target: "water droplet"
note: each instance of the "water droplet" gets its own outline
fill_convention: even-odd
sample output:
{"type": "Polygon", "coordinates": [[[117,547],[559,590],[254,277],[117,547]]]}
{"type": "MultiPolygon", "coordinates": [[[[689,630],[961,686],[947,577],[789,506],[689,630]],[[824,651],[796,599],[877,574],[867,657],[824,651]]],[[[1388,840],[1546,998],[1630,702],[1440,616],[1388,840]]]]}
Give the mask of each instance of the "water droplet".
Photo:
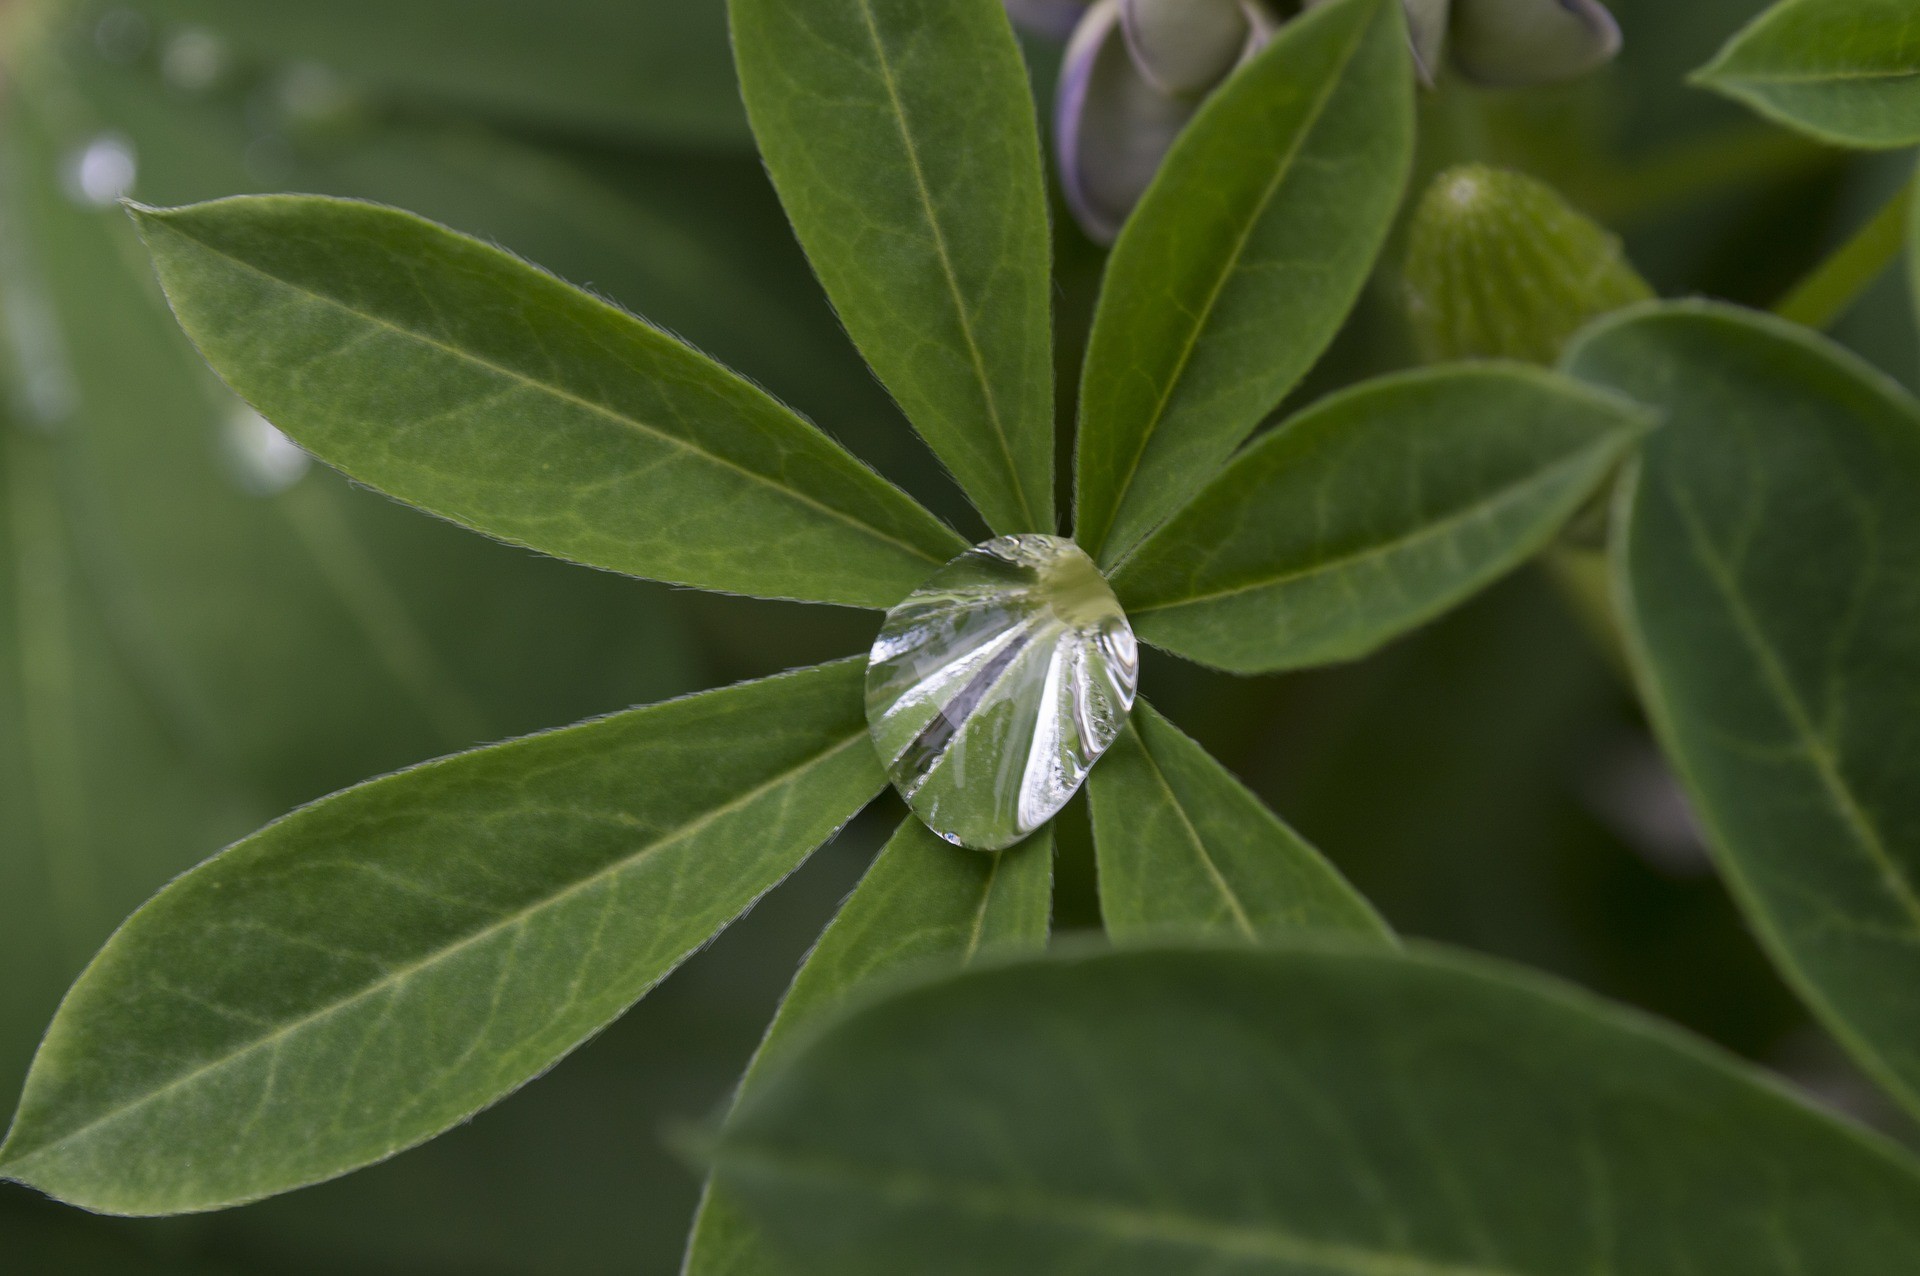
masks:
{"type": "Polygon", "coordinates": [[[322,129],[337,125],[351,116],[359,103],[356,95],[336,73],[322,63],[302,62],[290,66],[278,77],[274,90],[278,109],[290,126],[300,129],[322,129]]]}
{"type": "Polygon", "coordinates": [[[166,42],[161,54],[161,73],[167,84],[177,90],[196,94],[208,92],[220,86],[232,68],[227,42],[215,33],[201,28],[188,28],[173,35],[166,42]]]}
{"type": "Polygon", "coordinates": [[[150,43],[151,29],[145,17],[136,10],[122,7],[107,10],[95,24],[94,35],[95,49],[104,60],[119,65],[133,64],[145,54],[150,43]]]}
{"type": "Polygon", "coordinates": [[[132,190],[137,176],[137,160],[131,143],[122,134],[101,133],[67,158],[62,175],[62,182],[68,196],[76,202],[93,207],[106,207],[115,204],[132,190]]]}
{"type": "Polygon", "coordinates": [[[312,460],[308,453],[260,414],[243,405],[236,408],[227,421],[224,432],[224,444],[238,482],[243,489],[255,495],[270,496],[286,491],[299,482],[311,468],[312,460]]]}
{"type": "Polygon", "coordinates": [[[872,736],[896,788],[929,828],[950,842],[980,850],[999,850],[1027,836],[1062,809],[1118,734],[1132,707],[1139,673],[1134,633],[1109,587],[1087,555],[1070,541],[1042,534],[996,537],[954,559],[889,613],[871,652],[866,680],[866,710],[872,736]]]}

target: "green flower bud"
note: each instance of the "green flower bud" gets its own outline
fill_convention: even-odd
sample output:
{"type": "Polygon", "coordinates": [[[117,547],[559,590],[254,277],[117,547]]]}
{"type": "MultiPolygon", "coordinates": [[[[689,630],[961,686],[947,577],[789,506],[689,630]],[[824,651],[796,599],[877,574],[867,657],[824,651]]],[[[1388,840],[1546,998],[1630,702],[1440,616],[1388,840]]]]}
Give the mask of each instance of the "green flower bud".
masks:
{"type": "Polygon", "coordinates": [[[1554,363],[1568,340],[1595,317],[1652,297],[1654,291],[1624,258],[1619,239],[1569,206],[1553,189],[1528,177],[1480,165],[1465,165],[1440,174],[1423,197],[1412,221],[1405,273],[1407,310],[1421,355],[1432,361],[1495,357],[1545,364],[1554,363]]]}

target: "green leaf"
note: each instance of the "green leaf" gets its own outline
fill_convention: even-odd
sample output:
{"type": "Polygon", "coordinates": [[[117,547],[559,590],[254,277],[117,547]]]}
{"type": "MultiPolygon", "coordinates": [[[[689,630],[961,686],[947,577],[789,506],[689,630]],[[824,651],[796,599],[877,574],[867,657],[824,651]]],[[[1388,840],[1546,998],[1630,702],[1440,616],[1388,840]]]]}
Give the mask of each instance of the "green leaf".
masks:
{"type": "Polygon", "coordinates": [[[1711,63],[1694,74],[1693,82],[1740,101],[1774,121],[1836,145],[1871,148],[1902,147],[1920,142],[1920,12],[1907,0],[1782,0],[1734,36],[1711,63]]]}
{"type": "Polygon", "coordinates": [[[525,1083],[612,1019],[794,867],[884,785],[860,709],[861,662],[856,659],[675,701],[442,760],[340,793],[286,817],[175,883],[130,919],[73,988],[43,1043],[0,1160],[0,1172],[96,1212],[154,1214],[218,1208],[333,1177],[425,1140],[525,1083]]]}
{"type": "Polygon", "coordinates": [[[745,1098],[717,1150],[716,1173],[803,1270],[847,1276],[1097,1271],[1109,1276],[1233,1273],[1311,1276],[1670,1276],[1795,1272],[1882,1276],[1909,1272],[1920,1245],[1920,1171],[1890,1145],[1809,1108],[1722,1051],[1556,983],[1473,958],[1319,943],[1278,949],[1122,950],[976,969],[900,994],[848,1016],[745,1098]]]}
{"type": "Polygon", "coordinates": [[[1337,0],[1289,22],[1268,49],[1217,92],[1183,134],[1123,232],[1109,262],[1084,368],[1076,477],[1076,539],[1108,567],[1185,501],[1294,386],[1331,340],[1369,275],[1401,196],[1412,155],[1412,75],[1401,5],[1380,0],[1337,0]]]}
{"type": "Polygon", "coordinates": [[[761,150],[793,225],[850,334],[917,428],[998,533],[1054,532],[1050,238],[1037,128],[1027,74],[1000,0],[730,0],[741,88],[761,150]]]}
{"type": "Polygon", "coordinates": [[[131,0],[132,7],[157,19],[163,42],[181,36],[183,23],[215,36],[226,56],[323,66],[384,95],[594,133],[680,144],[743,146],[749,141],[728,57],[724,12],[713,0],[546,0],[535,6],[520,0],[332,0],[320,5],[262,5],[253,0],[131,0]]]}
{"type": "Polygon", "coordinates": [[[888,607],[965,543],[819,432],[750,384],[654,328],[492,247],[397,210],[317,196],[232,198],[170,211],[134,211],[177,315],[211,363],[245,399],[304,446],[360,481],[502,539],[610,570],[716,590],[871,607],[888,607]]]}
{"type": "Polygon", "coordinates": [[[1101,911],[1108,934],[1123,942],[1179,931],[1255,941],[1311,930],[1341,931],[1384,939],[1390,934],[1383,921],[1326,860],[1195,742],[1143,702],[1137,705],[1126,729],[1089,778],[1089,797],[1098,862],[1101,911]]]}
{"type": "MultiPolygon", "coordinates": [[[[877,980],[896,979],[905,971],[968,963],[984,952],[1043,948],[1048,934],[1052,883],[1052,836],[1046,829],[1007,851],[990,854],[956,849],[910,817],[886,846],[803,966],[740,1085],[747,1093],[768,1063],[803,1035],[795,1030],[816,1025],[877,980]]],[[[710,1184],[694,1223],[683,1276],[741,1276],[782,1271],[754,1226],[727,1192],[710,1184]]]]}
{"type": "Polygon", "coordinates": [[[1920,1112],[1920,1105],[1920,727],[1920,403],[1854,357],[1796,325],[1724,307],[1690,303],[1649,310],[1602,325],[1569,353],[1572,371],[1663,408],[1668,424],[1651,439],[1616,522],[1615,571],[1645,701],[1707,827],[1724,873],[1776,962],[1848,1048],[1895,1094],[1920,1112]]]}
{"type": "Polygon", "coordinates": [[[1378,379],[1318,403],[1250,447],[1115,573],[1113,585],[1140,638],[1193,660],[1237,672],[1271,671],[1357,658],[1466,598],[1537,551],[1590,494],[1650,422],[1646,411],[1555,374],[1517,365],[1464,365],[1378,379]]]}

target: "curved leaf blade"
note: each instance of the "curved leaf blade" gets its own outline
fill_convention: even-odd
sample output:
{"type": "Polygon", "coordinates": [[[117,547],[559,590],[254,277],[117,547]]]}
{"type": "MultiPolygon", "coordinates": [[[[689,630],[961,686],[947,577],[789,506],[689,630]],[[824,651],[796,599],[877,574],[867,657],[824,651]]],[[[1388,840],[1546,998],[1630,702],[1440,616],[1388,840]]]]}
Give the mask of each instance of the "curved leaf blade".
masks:
{"type": "Polygon", "coordinates": [[[1694,82],[1745,104],[1770,119],[1832,144],[1866,148],[1892,148],[1920,143],[1920,13],[1906,0],[1781,0],[1734,36],[1710,64],[1695,73],[1694,82]]]}
{"type": "Polygon", "coordinates": [[[717,1152],[717,1173],[804,1270],[842,1274],[1102,1271],[1117,1276],[1231,1272],[1280,1276],[1564,1276],[1565,1272],[1709,1276],[1793,1271],[1885,1276],[1906,1272],[1920,1246],[1920,1171],[1891,1146],[1808,1108],[1721,1051],[1560,985],[1476,959],[1317,944],[1277,949],[1131,949],[971,970],[895,996],[848,1016],[745,1099],[717,1152]]]}
{"type": "Polygon", "coordinates": [[[428,1139],[536,1076],[622,1011],[825,841],[884,785],[860,709],[860,661],[852,660],[682,699],[430,763],[336,794],[271,825],[173,884],[128,920],[74,986],[42,1045],[0,1160],[0,1173],[101,1213],[160,1214],[219,1208],[333,1177],[428,1139]]]}
{"type": "Polygon", "coordinates": [[[1176,144],[1115,246],[1098,304],[1082,381],[1076,484],[1076,539],[1108,567],[1192,495],[1298,381],[1332,339],[1371,271],[1407,181],[1412,149],[1412,75],[1401,5],[1375,0],[1338,0],[1291,20],[1264,52],[1213,96],[1176,144]]]}
{"type": "Polygon", "coordinates": [[[361,202],[306,196],[230,198],[173,210],[134,209],[176,315],[211,364],[249,402],[299,443],[359,481],[500,539],[611,571],[723,591],[884,609],[964,546],[956,535],[814,428],[747,382],[654,328],[494,248],[406,213],[361,202]]]}
{"type": "MultiPolygon", "coordinates": [[[[968,964],[984,953],[1044,948],[1049,929],[1052,882],[1052,836],[1046,829],[1006,851],[989,854],[955,848],[910,817],[890,840],[801,969],[740,1084],[742,1093],[752,1087],[768,1062],[799,1039],[796,1029],[817,1025],[877,980],[894,979],[909,970],[968,964]]],[[[696,1216],[683,1271],[684,1276],[770,1276],[783,1270],[754,1225],[729,1193],[709,1183],[696,1216]]]]}
{"type": "Polygon", "coordinates": [[[1388,941],[1391,933],[1376,912],[1317,851],[1267,809],[1262,802],[1199,745],[1145,703],[1139,703],[1123,733],[1091,775],[1089,789],[1101,911],[1107,933],[1120,943],[1179,933],[1257,942],[1310,930],[1342,932],[1388,941]]]}
{"type": "Polygon", "coordinates": [[[1112,583],[1141,639],[1202,663],[1246,674],[1356,659],[1461,601],[1535,553],[1593,491],[1651,421],[1645,409],[1555,374],[1519,365],[1483,364],[1443,368],[1377,379],[1318,403],[1250,447],[1116,571],[1112,583]]]}
{"type": "Polygon", "coordinates": [[[1649,443],[1615,524],[1614,570],[1633,657],[1648,709],[1706,824],[1722,870],[1774,960],[1850,1051],[1913,1110],[1920,1105],[1920,773],[1920,409],[1919,402],[1850,354],[1795,325],[1726,307],[1689,304],[1650,309],[1598,327],[1567,356],[1575,373],[1662,407],[1668,423],[1649,443]]]}
{"type": "Polygon", "coordinates": [[[798,236],[853,339],[919,431],[997,533],[1055,532],[1050,235],[1036,119],[1026,69],[999,0],[730,0],[741,89],[760,148],[798,236]]]}

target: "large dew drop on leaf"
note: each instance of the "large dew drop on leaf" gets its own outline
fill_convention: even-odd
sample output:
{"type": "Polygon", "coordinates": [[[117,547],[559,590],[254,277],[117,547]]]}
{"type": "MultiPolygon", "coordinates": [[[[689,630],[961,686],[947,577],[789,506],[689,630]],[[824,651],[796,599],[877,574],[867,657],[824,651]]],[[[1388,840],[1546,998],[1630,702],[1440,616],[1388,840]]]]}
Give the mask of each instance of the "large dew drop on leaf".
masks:
{"type": "Polygon", "coordinates": [[[961,846],[999,850],[1027,836],[1063,807],[1122,728],[1134,701],[1138,671],[1137,645],[1126,616],[1092,560],[1071,541],[1044,535],[1017,535],[988,540],[952,561],[890,612],[872,649],[866,680],[866,710],[874,741],[900,793],[932,831],[961,846]]]}

